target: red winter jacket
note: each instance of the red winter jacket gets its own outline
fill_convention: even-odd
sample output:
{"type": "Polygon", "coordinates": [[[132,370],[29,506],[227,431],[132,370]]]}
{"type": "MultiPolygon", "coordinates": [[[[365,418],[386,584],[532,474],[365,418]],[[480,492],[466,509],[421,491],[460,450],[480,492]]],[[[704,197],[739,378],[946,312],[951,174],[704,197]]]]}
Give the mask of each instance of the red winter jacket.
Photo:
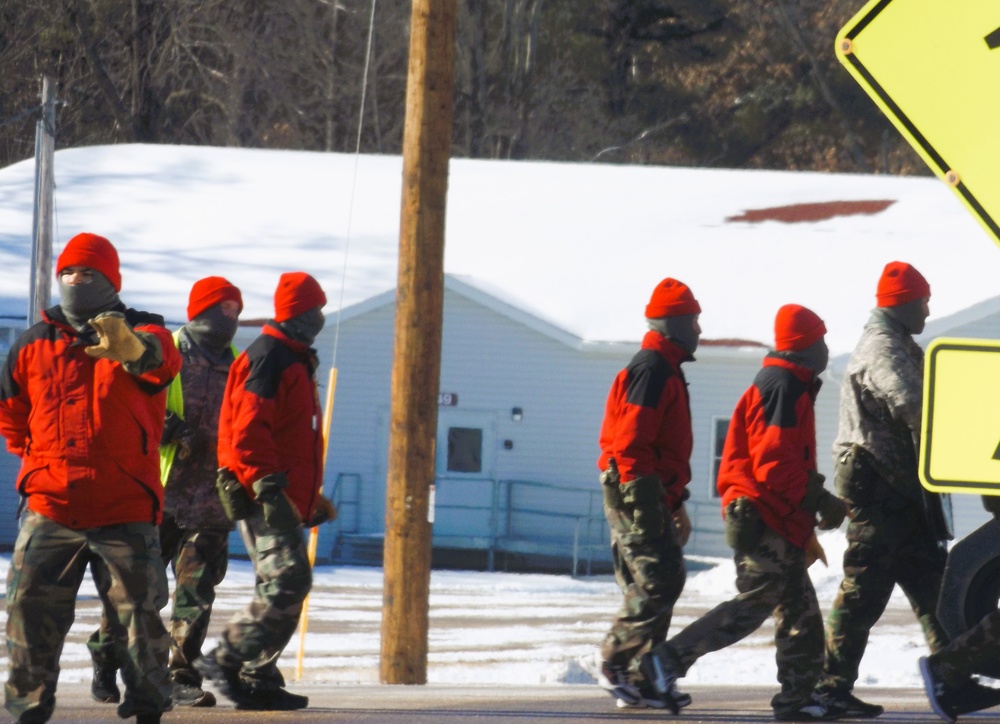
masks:
{"type": "Polygon", "coordinates": [[[723,510],[734,499],[745,496],[751,499],[765,523],[792,544],[804,548],[815,526],[815,515],[802,508],[809,471],[816,470],[816,442],[814,404],[821,382],[810,369],[796,365],[781,357],[768,356],[750,388],[741,396],[731,419],[717,479],[723,510]]]}
{"type": "Polygon", "coordinates": [[[289,483],[285,491],[305,521],[310,519],[322,484],[322,443],[321,414],[315,373],[317,362],[314,351],[287,336],[269,322],[261,335],[232,363],[220,414],[218,450],[219,465],[231,469],[253,498],[252,483],[266,475],[280,471],[287,476],[289,483]]]}
{"type": "Polygon", "coordinates": [[[599,470],[606,470],[612,457],[616,462],[623,483],[648,474],[658,474],[664,487],[664,501],[670,511],[676,510],[687,497],[686,487],[691,478],[690,460],[693,444],[692,425],[687,385],[680,364],[693,358],[688,352],[671,340],[654,331],[648,331],[642,341],[641,349],[615,379],[608,396],[600,438],[601,455],[597,463],[599,470]]]}
{"type": "Polygon", "coordinates": [[[43,320],[22,333],[11,349],[0,380],[0,431],[6,439],[9,451],[23,459],[16,487],[27,499],[28,508],[70,528],[78,530],[132,522],[160,523],[163,500],[158,447],[165,416],[166,388],[181,368],[181,358],[160,316],[121,307],[129,324],[137,331],[153,334],[160,341],[164,361],[158,368],[138,376],[127,373],[120,363],[91,357],[83,350],[90,343],[78,336],[58,306],[43,312],[43,320]]]}

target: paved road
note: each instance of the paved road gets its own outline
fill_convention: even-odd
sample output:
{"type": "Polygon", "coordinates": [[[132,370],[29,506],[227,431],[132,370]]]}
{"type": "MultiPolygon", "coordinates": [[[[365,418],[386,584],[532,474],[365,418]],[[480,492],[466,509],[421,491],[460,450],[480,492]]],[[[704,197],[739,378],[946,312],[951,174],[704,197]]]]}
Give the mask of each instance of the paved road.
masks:
{"type": "MultiPolygon", "coordinates": [[[[461,724],[485,722],[489,724],[561,724],[596,722],[645,722],[672,719],[688,724],[774,722],[768,702],[774,691],[767,687],[687,687],[695,702],[677,719],[655,710],[623,711],[615,708],[610,697],[591,685],[516,687],[463,686],[291,685],[290,689],[310,696],[311,708],[297,712],[243,712],[224,704],[212,709],[177,709],[165,715],[163,723],[262,722],[354,722],[364,724],[461,724]]],[[[878,723],[927,723],[936,721],[921,690],[866,688],[865,697],[888,708],[878,723]]],[[[86,685],[77,682],[60,688],[54,723],[115,721],[114,707],[91,702],[86,685]]],[[[962,722],[1000,722],[1000,709],[960,718],[962,722]]]]}

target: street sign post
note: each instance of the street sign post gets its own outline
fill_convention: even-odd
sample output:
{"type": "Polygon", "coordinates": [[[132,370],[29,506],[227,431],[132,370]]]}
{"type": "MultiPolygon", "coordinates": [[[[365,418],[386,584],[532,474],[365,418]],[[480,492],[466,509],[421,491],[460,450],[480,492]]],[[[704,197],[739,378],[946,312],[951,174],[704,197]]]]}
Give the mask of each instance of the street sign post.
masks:
{"type": "Polygon", "coordinates": [[[941,180],[945,182],[1000,246],[1000,2],[996,0],[871,0],[839,33],[836,44],[837,57],[941,180]]]}
{"type": "Polygon", "coordinates": [[[925,358],[922,431],[919,467],[920,479],[925,488],[937,492],[958,492],[1000,495],[1000,340],[940,338],[929,344],[925,358]]]}

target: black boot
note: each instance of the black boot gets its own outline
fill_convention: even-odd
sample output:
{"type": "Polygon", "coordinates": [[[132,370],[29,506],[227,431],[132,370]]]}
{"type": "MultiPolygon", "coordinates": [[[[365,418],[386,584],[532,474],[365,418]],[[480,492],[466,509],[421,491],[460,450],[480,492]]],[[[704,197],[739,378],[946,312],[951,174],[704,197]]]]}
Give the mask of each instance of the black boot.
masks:
{"type": "Polygon", "coordinates": [[[250,689],[240,702],[236,702],[236,709],[268,711],[285,711],[302,709],[308,706],[308,697],[294,694],[282,688],[268,690],[250,689]]]}
{"type": "Polygon", "coordinates": [[[91,688],[91,694],[93,699],[102,703],[118,703],[120,700],[120,691],[117,685],[117,669],[94,662],[94,670],[91,688]]]}

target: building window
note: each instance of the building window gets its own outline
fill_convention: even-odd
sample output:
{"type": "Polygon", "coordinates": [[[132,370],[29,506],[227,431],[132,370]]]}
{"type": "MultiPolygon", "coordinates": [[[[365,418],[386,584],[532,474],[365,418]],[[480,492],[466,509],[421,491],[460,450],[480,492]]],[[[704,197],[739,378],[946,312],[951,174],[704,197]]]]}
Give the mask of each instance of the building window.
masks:
{"type": "Polygon", "coordinates": [[[718,476],[721,463],[722,455],[730,419],[717,417],[713,419],[713,431],[712,444],[713,456],[712,463],[711,492],[713,497],[720,497],[718,489],[718,476]]]}
{"type": "Polygon", "coordinates": [[[483,431],[478,428],[449,427],[448,431],[447,454],[447,470],[453,472],[478,473],[482,471],[482,459],[483,431]]]}

